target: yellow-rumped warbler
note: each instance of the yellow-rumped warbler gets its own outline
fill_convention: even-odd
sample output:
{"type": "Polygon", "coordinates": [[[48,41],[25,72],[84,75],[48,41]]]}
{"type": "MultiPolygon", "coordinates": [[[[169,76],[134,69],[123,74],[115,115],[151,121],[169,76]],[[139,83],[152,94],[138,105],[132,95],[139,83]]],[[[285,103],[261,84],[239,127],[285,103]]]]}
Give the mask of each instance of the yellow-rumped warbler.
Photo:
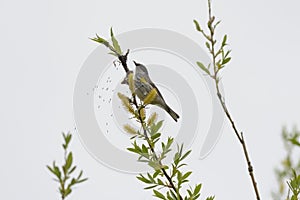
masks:
{"type": "MultiPolygon", "coordinates": [[[[137,63],[134,60],[134,63],[136,66],[134,77],[134,82],[135,92],[139,99],[143,101],[152,89],[156,89],[157,94],[153,100],[149,103],[160,107],[170,114],[171,117],[177,122],[179,115],[172,110],[166,103],[162,95],[156,86],[151,80],[149,76],[147,68],[144,65],[137,63]]],[[[128,71],[126,76],[124,80],[120,83],[124,84],[128,84],[128,74],[133,73],[132,71],[128,71]]]]}

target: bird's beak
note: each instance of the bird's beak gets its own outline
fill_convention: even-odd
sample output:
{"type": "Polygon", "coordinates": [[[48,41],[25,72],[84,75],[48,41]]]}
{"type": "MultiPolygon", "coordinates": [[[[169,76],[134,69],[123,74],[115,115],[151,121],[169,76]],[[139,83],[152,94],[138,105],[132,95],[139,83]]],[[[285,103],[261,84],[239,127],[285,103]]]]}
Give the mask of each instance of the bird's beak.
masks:
{"type": "Polygon", "coordinates": [[[134,61],[133,61],[136,67],[138,64],[138,63],[134,61]]]}

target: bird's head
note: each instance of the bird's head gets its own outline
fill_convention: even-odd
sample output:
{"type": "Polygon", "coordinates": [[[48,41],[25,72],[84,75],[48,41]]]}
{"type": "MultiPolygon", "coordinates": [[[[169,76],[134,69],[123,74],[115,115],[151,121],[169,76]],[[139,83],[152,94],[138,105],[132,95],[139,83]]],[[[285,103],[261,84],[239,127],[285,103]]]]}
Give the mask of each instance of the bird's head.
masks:
{"type": "Polygon", "coordinates": [[[136,67],[136,72],[141,73],[148,75],[148,71],[146,67],[143,65],[134,61],[133,61],[136,67]]]}

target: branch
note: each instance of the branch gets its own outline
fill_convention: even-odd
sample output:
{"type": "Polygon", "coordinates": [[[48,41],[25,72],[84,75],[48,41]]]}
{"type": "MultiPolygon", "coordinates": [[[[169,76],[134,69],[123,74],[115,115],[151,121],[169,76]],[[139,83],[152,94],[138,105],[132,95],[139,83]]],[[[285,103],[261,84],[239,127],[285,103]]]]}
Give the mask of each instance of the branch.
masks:
{"type": "Polygon", "coordinates": [[[118,55],[118,58],[122,65],[126,73],[130,70],[129,69],[127,65],[127,57],[129,53],[129,49],[128,49],[125,55],[118,55]]]}
{"type": "Polygon", "coordinates": [[[203,30],[195,19],[194,21],[196,28],[207,40],[206,45],[212,57],[213,73],[210,72],[209,67],[205,67],[202,63],[198,62],[197,63],[200,68],[214,80],[215,85],[217,93],[217,96],[225,114],[231,125],[235,134],[243,149],[245,159],[247,163],[248,169],[249,174],[251,179],[254,191],[256,195],[256,200],[260,200],[260,197],[256,181],[254,176],[253,167],[250,160],[245,140],[242,132],[238,131],[231,115],[229,112],[219,88],[219,81],[220,79],[218,75],[221,69],[225,67],[225,65],[232,59],[228,55],[230,54],[230,50],[225,52],[224,48],[227,44],[226,45],[227,36],[225,35],[222,42],[221,47],[216,51],[216,41],[214,38],[215,30],[220,21],[214,22],[216,17],[212,15],[211,6],[211,0],[208,0],[208,12],[209,18],[207,24],[209,30],[209,34],[206,34],[204,30],[203,30]]]}
{"type": "MultiPolygon", "coordinates": [[[[120,93],[118,95],[127,111],[132,114],[137,121],[141,124],[142,132],[134,130],[130,125],[125,125],[124,128],[127,132],[135,135],[132,139],[138,136],[139,137],[147,141],[148,148],[143,144],[141,149],[136,143],[136,140],[133,144],[134,148],[128,148],[128,150],[140,155],[139,161],[143,162],[147,161],[149,165],[156,170],[152,177],[149,173],[147,173],[149,180],[140,174],[137,178],[141,181],[152,185],[143,189],[151,189],[159,185],[168,188],[166,195],[166,197],[158,191],[153,189],[154,196],[163,199],[175,199],[179,200],[188,199],[197,199],[200,195],[201,184],[197,184],[194,188],[187,189],[188,194],[189,195],[183,198],[180,193],[181,184],[188,182],[187,178],[189,177],[192,172],[181,173],[178,169],[187,164],[181,163],[190,153],[192,151],[187,151],[186,153],[182,154],[183,145],[178,146],[178,152],[174,155],[171,173],[167,173],[168,166],[162,165],[162,159],[165,158],[167,153],[172,150],[170,148],[174,139],[169,136],[167,144],[161,142],[163,153],[159,155],[156,152],[154,147],[161,134],[157,132],[163,121],[161,121],[154,125],[155,118],[150,117],[146,123],[145,111],[145,107],[147,104],[147,97],[143,100],[140,101],[144,103],[139,104],[136,98],[134,86],[133,73],[129,69],[127,65],[127,58],[129,53],[129,49],[124,55],[116,38],[114,36],[111,28],[111,35],[112,45],[106,40],[100,37],[96,34],[95,38],[90,39],[104,45],[111,50],[110,54],[118,58],[115,62],[120,62],[126,74],[124,81],[127,80],[132,95],[132,99],[120,93]],[[164,182],[158,178],[154,180],[157,175],[160,175],[168,180],[164,182]],[[151,126],[150,124],[149,120],[153,122],[151,126]],[[177,174],[177,181],[174,180],[177,174]],[[140,159],[145,157],[145,160],[140,159]]],[[[214,196],[206,198],[208,200],[213,200],[214,196]]],[[[149,96],[152,94],[149,91],[149,96]]]]}
{"type": "MultiPolygon", "coordinates": [[[[138,118],[142,126],[144,136],[150,149],[153,154],[155,159],[158,160],[157,153],[156,153],[154,148],[151,143],[148,136],[146,126],[145,128],[145,123],[143,119],[141,114],[141,110],[136,100],[136,96],[133,94],[132,93],[133,102],[132,102],[138,111],[138,118]]],[[[176,194],[179,194],[179,199],[182,200],[183,200],[182,196],[180,195],[173,182],[171,177],[168,174],[164,168],[161,168],[162,171],[164,175],[168,181],[171,188],[173,189],[176,194]]],[[[125,55],[119,55],[118,58],[122,65],[126,73],[129,71],[127,64],[127,58],[129,51],[129,49],[125,55]]],[[[163,165],[161,161],[160,160],[159,163],[162,167],[163,165]]]]}
{"type": "Polygon", "coordinates": [[[250,160],[247,147],[246,145],[246,141],[244,139],[243,132],[239,133],[231,116],[228,110],[220,92],[219,89],[218,83],[216,83],[217,93],[218,98],[227,117],[231,124],[235,134],[237,137],[239,141],[242,146],[245,158],[247,163],[248,169],[248,170],[252,183],[256,195],[256,199],[259,200],[260,200],[260,197],[258,189],[256,180],[255,179],[253,167],[250,160]]]}

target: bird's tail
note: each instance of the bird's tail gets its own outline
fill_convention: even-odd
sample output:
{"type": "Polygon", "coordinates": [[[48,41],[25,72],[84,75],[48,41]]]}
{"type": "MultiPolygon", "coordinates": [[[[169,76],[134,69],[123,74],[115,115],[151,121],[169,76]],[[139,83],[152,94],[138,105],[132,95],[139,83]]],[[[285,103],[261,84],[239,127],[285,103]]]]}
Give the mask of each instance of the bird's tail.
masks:
{"type": "Polygon", "coordinates": [[[176,122],[177,122],[177,121],[179,117],[179,115],[174,111],[173,111],[167,104],[165,109],[176,122]]]}

